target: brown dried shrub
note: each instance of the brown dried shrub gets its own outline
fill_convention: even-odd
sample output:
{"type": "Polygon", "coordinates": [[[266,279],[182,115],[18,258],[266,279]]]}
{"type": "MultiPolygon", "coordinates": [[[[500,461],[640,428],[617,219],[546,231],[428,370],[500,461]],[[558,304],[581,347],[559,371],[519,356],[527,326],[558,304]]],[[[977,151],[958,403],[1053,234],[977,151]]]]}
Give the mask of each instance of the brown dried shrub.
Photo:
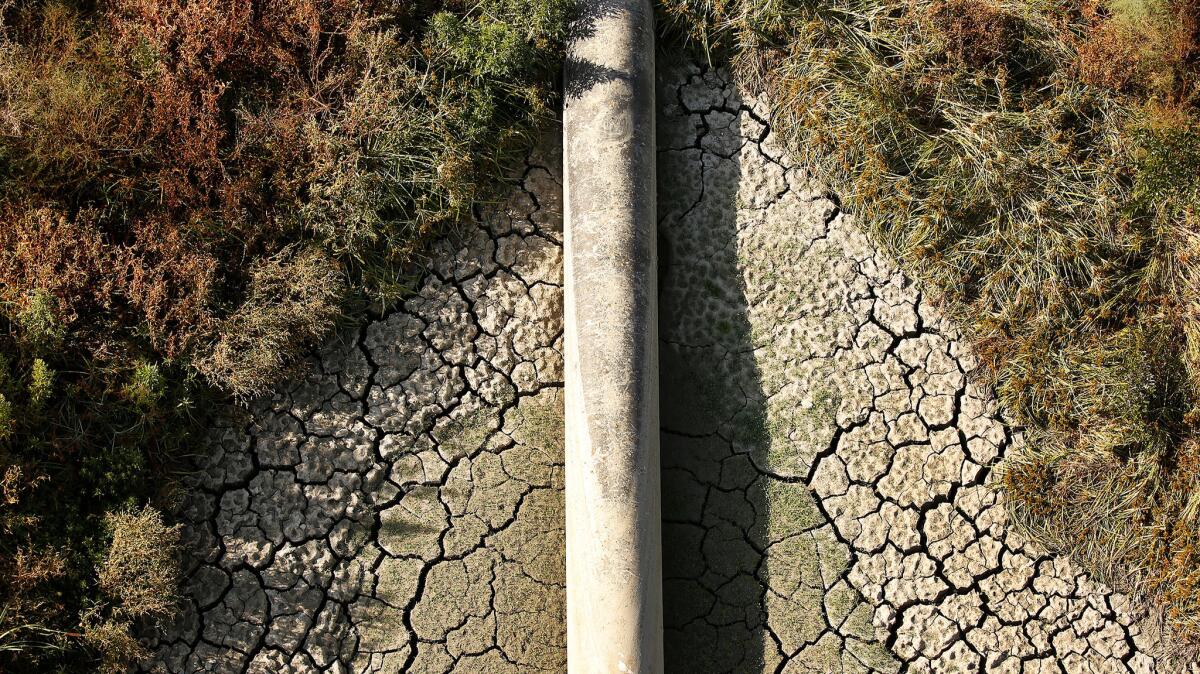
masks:
{"type": "MultiPolygon", "coordinates": [[[[217,202],[226,216],[238,213],[245,204],[263,206],[255,189],[278,161],[264,167],[237,150],[240,140],[230,137],[229,110],[245,100],[271,102],[266,109],[305,116],[336,106],[342,89],[350,82],[354,64],[336,59],[346,37],[366,26],[373,2],[297,0],[115,0],[106,18],[117,49],[141,75],[136,84],[146,102],[146,140],[158,165],[150,176],[168,205],[204,206],[217,202]],[[244,88],[234,93],[228,90],[230,82],[240,82],[244,88]]],[[[275,142],[274,149],[288,153],[285,142],[275,142]]]]}
{"type": "Polygon", "coordinates": [[[1200,0],[1174,0],[1171,4],[1172,28],[1169,32],[1167,46],[1168,60],[1174,64],[1173,81],[1176,101],[1195,104],[1197,92],[1196,70],[1200,63],[1200,0]]]}
{"type": "Polygon", "coordinates": [[[1137,47],[1141,33],[1132,25],[1123,22],[1100,21],[1092,29],[1087,39],[1079,48],[1078,67],[1081,80],[1089,84],[1122,92],[1131,91],[1141,80],[1145,73],[1147,55],[1137,47]]]}
{"type": "Polygon", "coordinates": [[[41,189],[59,188],[73,191],[105,181],[119,180],[119,173],[127,171],[139,156],[140,103],[133,86],[119,66],[108,40],[96,32],[78,10],[61,1],[23,5],[9,25],[0,26],[0,35],[21,34],[21,40],[5,39],[0,54],[0,136],[11,149],[6,154],[21,181],[41,189]]]}
{"type": "Polygon", "coordinates": [[[36,208],[24,211],[11,207],[0,211],[0,301],[9,304],[13,315],[26,308],[34,296],[31,291],[43,290],[55,297],[59,318],[68,325],[80,318],[113,307],[115,284],[112,274],[114,257],[96,223],[99,213],[85,210],[72,218],[62,211],[49,207],[36,208]]]}
{"type": "Polygon", "coordinates": [[[220,76],[227,61],[250,36],[247,31],[253,8],[250,0],[121,0],[111,3],[107,19],[116,48],[139,73],[138,87],[147,102],[145,143],[152,147],[157,167],[151,174],[167,206],[203,205],[220,183],[225,172],[220,153],[227,134],[222,103],[229,81],[220,76]]]}
{"type": "Polygon", "coordinates": [[[928,14],[934,28],[945,42],[948,56],[971,67],[981,67],[1005,58],[1011,51],[1019,35],[1019,24],[1016,18],[991,0],[940,0],[929,6],[928,14]]]}
{"type": "Polygon", "coordinates": [[[1147,0],[1118,3],[1093,0],[1083,4],[1083,16],[1087,24],[1087,31],[1078,47],[1077,67],[1080,79],[1086,83],[1127,94],[1136,94],[1174,103],[1186,102],[1195,96],[1195,68],[1200,51],[1200,0],[1147,0]]]}
{"type": "Polygon", "coordinates": [[[135,223],[131,227],[131,241],[121,252],[122,288],[128,300],[140,313],[148,328],[152,342],[166,357],[173,358],[186,353],[197,338],[209,335],[214,327],[213,305],[218,281],[218,262],[202,244],[188,237],[175,225],[152,217],[135,223]]]}

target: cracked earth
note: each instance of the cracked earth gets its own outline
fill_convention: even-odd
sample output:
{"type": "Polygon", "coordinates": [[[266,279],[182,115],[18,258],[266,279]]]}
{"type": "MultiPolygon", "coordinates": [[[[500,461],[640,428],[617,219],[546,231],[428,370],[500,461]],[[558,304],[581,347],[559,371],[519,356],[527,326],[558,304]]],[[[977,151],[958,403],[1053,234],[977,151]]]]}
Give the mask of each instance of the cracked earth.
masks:
{"type": "Polygon", "coordinates": [[[660,68],[659,159],[664,567],[668,670],[679,672],[1186,672],[1187,665],[1167,661],[1159,633],[1127,600],[1074,569],[1066,560],[1043,554],[1009,528],[1002,495],[990,488],[991,469],[1020,439],[1000,420],[992,394],[974,382],[972,358],[928,298],[875,249],[831,195],[790,162],[772,134],[765,102],[740,95],[723,73],[693,66],[660,68]]]}
{"type": "Polygon", "coordinates": [[[510,202],[485,214],[459,245],[442,244],[417,293],[394,311],[324,350],[303,379],[252,405],[241,418],[213,431],[211,447],[181,509],[191,556],[185,610],[158,645],[156,669],[172,673],[391,672],[470,673],[560,671],[565,669],[563,504],[561,218],[558,157],[534,155],[516,184],[510,202]]]}
{"type": "MultiPolygon", "coordinates": [[[[1020,440],[1000,419],[990,392],[974,383],[970,353],[927,298],[874,249],[832,197],[789,161],[772,134],[764,101],[739,95],[723,73],[692,66],[660,67],[659,165],[664,559],[667,670],[673,672],[1197,672],[1194,665],[1171,661],[1156,625],[1125,598],[1028,543],[1008,527],[1002,496],[990,487],[993,466],[1020,440]]],[[[322,350],[302,377],[216,427],[179,509],[189,547],[185,610],[155,643],[154,671],[184,673],[495,673],[565,671],[562,384],[561,171],[555,150],[532,154],[507,203],[488,209],[456,245],[441,244],[414,297],[322,350]]]]}

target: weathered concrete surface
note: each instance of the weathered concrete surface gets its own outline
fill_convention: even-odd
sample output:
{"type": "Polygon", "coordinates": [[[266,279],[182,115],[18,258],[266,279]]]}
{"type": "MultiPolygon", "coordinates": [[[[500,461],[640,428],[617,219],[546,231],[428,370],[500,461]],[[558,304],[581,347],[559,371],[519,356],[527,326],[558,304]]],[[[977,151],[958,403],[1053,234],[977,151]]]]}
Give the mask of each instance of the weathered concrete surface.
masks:
{"type": "Polygon", "coordinates": [[[952,325],[943,320],[931,301],[874,248],[832,197],[789,161],[771,133],[767,108],[760,99],[742,98],[722,73],[687,67],[661,72],[659,155],[662,281],[664,591],[667,671],[691,674],[702,672],[1012,672],[1182,672],[1189,666],[1161,656],[1170,647],[1127,599],[1087,577],[1065,560],[1043,553],[1009,528],[1002,494],[991,488],[991,469],[1020,438],[999,417],[992,394],[971,376],[975,363],[952,325]]]}
{"type": "Polygon", "coordinates": [[[584,0],[575,38],[569,46],[565,79],[564,140],[565,268],[567,619],[568,658],[570,674],[654,673],[662,670],[662,627],[660,542],[659,423],[656,283],[654,49],[653,13],[649,0],[584,0]]]}
{"type": "Polygon", "coordinates": [[[563,507],[561,222],[559,166],[555,151],[531,158],[507,205],[487,214],[459,246],[440,245],[416,295],[388,315],[324,350],[304,378],[253,404],[244,420],[217,429],[179,509],[190,545],[184,614],[156,645],[155,670],[179,674],[404,672],[479,674],[562,672],[565,668],[563,507]]]}

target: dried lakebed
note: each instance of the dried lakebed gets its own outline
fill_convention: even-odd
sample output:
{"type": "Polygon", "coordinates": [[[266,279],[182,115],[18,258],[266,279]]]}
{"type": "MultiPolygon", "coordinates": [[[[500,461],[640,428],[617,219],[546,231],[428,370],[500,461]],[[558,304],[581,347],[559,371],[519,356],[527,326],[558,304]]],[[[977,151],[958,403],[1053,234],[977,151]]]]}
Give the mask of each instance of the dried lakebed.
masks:
{"type": "MultiPolygon", "coordinates": [[[[1001,495],[989,487],[992,466],[1019,440],[1000,420],[991,393],[973,383],[971,356],[924,296],[875,250],[833,198],[789,162],[772,135],[764,102],[741,97],[723,74],[691,66],[661,68],[659,158],[665,641],[669,672],[1177,672],[1195,667],[1168,660],[1156,629],[1128,601],[1009,531],[1001,495]]],[[[302,377],[217,428],[179,510],[189,547],[185,610],[157,643],[153,669],[173,673],[318,672],[500,673],[565,671],[562,388],[561,167],[554,150],[531,156],[507,203],[488,210],[458,245],[441,245],[414,298],[327,347],[302,377]]]]}

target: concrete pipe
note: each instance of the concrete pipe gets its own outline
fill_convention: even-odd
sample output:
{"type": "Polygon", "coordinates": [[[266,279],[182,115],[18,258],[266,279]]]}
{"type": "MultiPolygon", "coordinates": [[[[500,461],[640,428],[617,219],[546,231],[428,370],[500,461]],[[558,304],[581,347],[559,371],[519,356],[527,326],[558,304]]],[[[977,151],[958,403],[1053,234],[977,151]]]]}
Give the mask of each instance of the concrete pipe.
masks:
{"type": "Polygon", "coordinates": [[[572,674],[655,673],[663,670],[661,577],[655,167],[654,46],[653,13],[649,0],[585,0],[569,49],[564,83],[565,315],[566,494],[568,671],[572,674]]]}

